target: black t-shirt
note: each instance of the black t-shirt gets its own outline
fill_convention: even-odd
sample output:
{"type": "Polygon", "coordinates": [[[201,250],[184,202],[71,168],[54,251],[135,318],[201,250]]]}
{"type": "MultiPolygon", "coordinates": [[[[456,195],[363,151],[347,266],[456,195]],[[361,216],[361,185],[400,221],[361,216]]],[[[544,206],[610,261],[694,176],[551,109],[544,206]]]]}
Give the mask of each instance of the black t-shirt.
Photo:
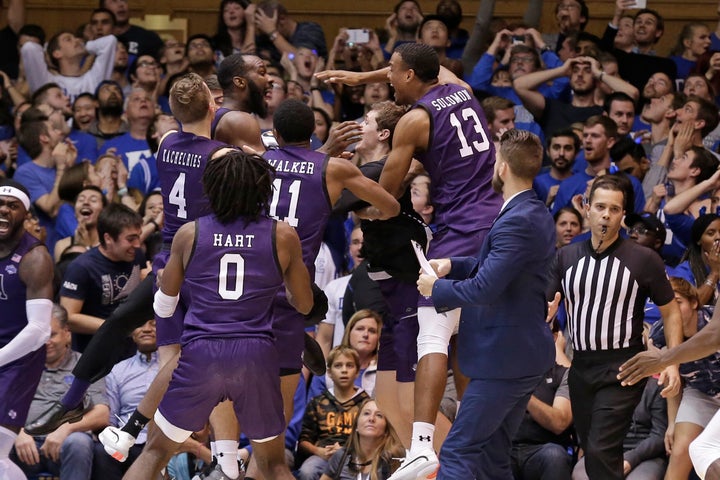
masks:
{"type": "Polygon", "coordinates": [[[554,99],[545,98],[545,108],[541,117],[538,122],[541,126],[547,138],[559,130],[567,128],[573,123],[578,122],[584,122],[590,117],[594,115],[601,115],[603,112],[601,106],[580,107],[576,107],[566,102],[554,99]]]}
{"type": "Polygon", "coordinates": [[[4,48],[0,48],[0,70],[4,71],[10,78],[14,79],[18,78],[19,53],[16,46],[19,38],[12,28],[8,26],[0,30],[0,44],[4,48]]]}

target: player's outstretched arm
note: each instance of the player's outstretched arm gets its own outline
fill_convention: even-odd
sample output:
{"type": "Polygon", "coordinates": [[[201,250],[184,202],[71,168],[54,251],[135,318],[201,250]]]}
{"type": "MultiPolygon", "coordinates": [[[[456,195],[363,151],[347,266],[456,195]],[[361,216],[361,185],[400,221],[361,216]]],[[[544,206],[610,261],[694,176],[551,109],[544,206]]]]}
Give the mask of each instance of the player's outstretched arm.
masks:
{"type": "Polygon", "coordinates": [[[379,184],[395,198],[399,198],[405,191],[405,180],[412,163],[413,157],[416,152],[426,150],[429,141],[430,121],[428,114],[423,110],[418,108],[410,111],[401,117],[397,125],[393,136],[392,147],[380,177],[379,184]]]}
{"type": "Polygon", "coordinates": [[[52,301],[53,290],[52,286],[53,272],[53,263],[47,250],[43,247],[36,247],[24,256],[19,266],[19,277],[26,286],[26,314],[28,323],[13,339],[0,350],[0,367],[20,358],[29,352],[34,351],[43,346],[50,336],[51,329],[52,301]]]}
{"type": "Polygon", "coordinates": [[[344,188],[347,189],[359,198],[368,202],[379,211],[376,218],[383,219],[391,218],[399,214],[400,206],[397,200],[377,183],[363,175],[359,168],[346,160],[335,158],[330,158],[327,169],[327,182],[331,203],[335,204],[344,188]]]}

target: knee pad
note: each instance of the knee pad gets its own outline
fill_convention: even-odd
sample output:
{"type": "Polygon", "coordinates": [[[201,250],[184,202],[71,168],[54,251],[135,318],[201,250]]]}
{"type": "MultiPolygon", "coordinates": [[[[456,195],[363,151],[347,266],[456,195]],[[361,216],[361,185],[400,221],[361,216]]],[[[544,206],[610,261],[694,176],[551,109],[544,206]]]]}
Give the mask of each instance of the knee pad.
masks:
{"type": "Polygon", "coordinates": [[[418,361],[424,356],[433,353],[448,354],[448,343],[458,322],[460,315],[460,309],[456,309],[442,313],[437,313],[433,307],[418,307],[418,313],[419,333],[417,338],[418,356],[418,361]]]}
{"type": "Polygon", "coordinates": [[[714,462],[720,458],[720,449],[718,448],[717,441],[708,442],[709,439],[701,434],[689,444],[689,455],[693,465],[700,478],[705,478],[708,469],[714,462]]]}

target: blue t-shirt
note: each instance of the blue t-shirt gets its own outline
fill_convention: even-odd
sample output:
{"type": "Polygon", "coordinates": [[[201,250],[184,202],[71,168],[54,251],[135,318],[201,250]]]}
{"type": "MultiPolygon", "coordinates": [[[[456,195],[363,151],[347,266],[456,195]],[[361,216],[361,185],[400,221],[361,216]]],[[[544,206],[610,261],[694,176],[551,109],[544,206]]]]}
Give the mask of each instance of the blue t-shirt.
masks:
{"type": "MultiPolygon", "coordinates": [[[[587,189],[588,182],[596,178],[583,171],[575,174],[562,182],[560,186],[551,210],[553,215],[562,208],[571,204],[572,196],[579,194],[584,194],[587,189]]],[[[645,204],[645,199],[642,185],[638,179],[631,175],[627,175],[633,185],[634,195],[634,212],[643,212],[645,204]]]]}
{"type": "Polygon", "coordinates": [[[98,155],[97,141],[96,141],[95,137],[85,132],[78,130],[72,130],[68,136],[68,137],[73,143],[77,151],[77,161],[78,163],[82,161],[87,160],[94,164],[97,159],[98,155]]]}
{"type": "Polygon", "coordinates": [[[120,156],[129,172],[131,172],[137,163],[142,159],[148,159],[152,157],[152,153],[146,139],[134,139],[129,132],[124,134],[110,139],[105,142],[100,149],[99,154],[102,155],[112,148],[116,148],[116,154],[120,156]]]}
{"type": "MultiPolygon", "coordinates": [[[[14,175],[13,179],[26,187],[30,194],[30,200],[34,204],[43,196],[52,192],[56,176],[56,169],[53,167],[43,167],[31,161],[18,167],[14,175]]],[[[57,240],[55,229],[55,219],[49,215],[40,208],[37,208],[37,213],[40,225],[46,228],[47,234],[46,246],[51,253],[57,240]]]]}
{"type": "Polygon", "coordinates": [[[536,176],[533,182],[533,189],[536,193],[539,199],[546,204],[549,193],[550,188],[556,185],[560,185],[563,180],[558,180],[554,178],[550,175],[550,171],[536,176]]]}

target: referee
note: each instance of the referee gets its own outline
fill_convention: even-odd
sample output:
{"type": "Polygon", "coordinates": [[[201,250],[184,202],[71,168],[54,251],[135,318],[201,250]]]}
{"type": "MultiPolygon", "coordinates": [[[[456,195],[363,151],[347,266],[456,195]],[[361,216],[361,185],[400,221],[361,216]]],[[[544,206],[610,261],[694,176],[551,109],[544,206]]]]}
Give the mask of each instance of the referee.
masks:
{"type": "MultiPolygon", "coordinates": [[[[632,205],[630,185],[627,179],[614,175],[606,175],[595,179],[584,207],[591,230],[590,240],[569,245],[558,250],[555,265],[551,268],[549,298],[560,292],[565,300],[574,356],[568,379],[572,409],[580,444],[585,453],[586,470],[591,480],[625,479],[622,443],[630,424],[633,412],[642,395],[644,382],[622,387],[617,377],[619,366],[635,354],[645,349],[643,334],[644,307],[648,296],[658,306],[665,324],[668,342],[672,347],[682,341],[681,321],[678,308],[661,259],[654,251],[618,236],[627,205],[632,205]]],[[[659,382],[667,384],[662,396],[673,396],[678,393],[680,382],[677,364],[666,369],[659,382]]]]}

